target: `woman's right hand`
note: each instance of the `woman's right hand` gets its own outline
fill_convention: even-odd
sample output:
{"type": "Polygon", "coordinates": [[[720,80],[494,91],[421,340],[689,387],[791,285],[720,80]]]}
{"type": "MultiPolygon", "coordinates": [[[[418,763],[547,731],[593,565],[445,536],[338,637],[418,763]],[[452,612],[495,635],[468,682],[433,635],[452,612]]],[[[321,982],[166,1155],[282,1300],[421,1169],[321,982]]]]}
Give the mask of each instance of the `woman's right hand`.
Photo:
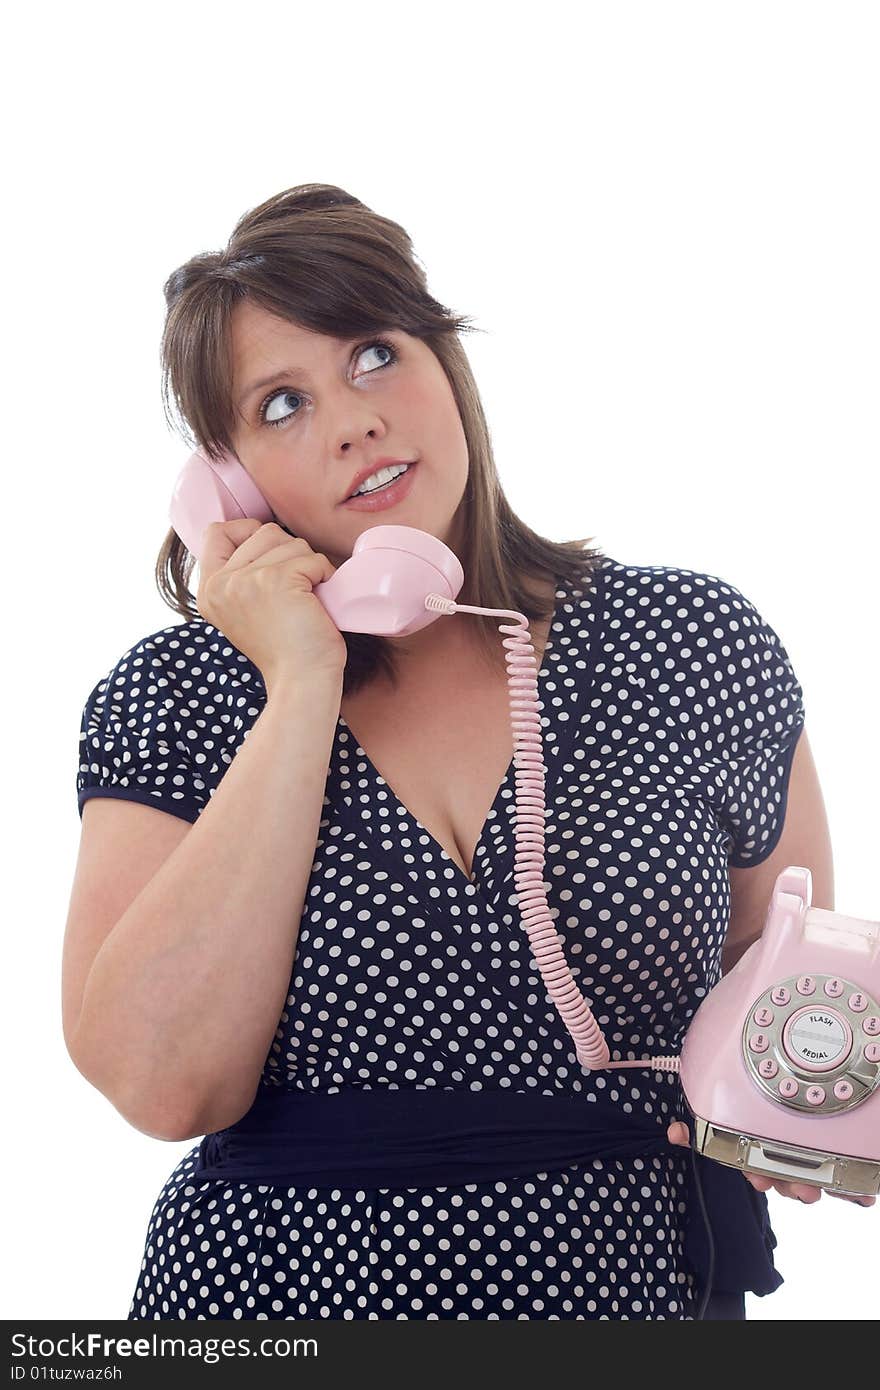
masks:
{"type": "Polygon", "coordinates": [[[324,554],[315,552],[304,539],[289,536],[276,522],[262,523],[253,517],[212,523],[205,530],[196,605],[203,618],[219,630],[260,669],[267,688],[286,672],[298,681],[319,674],[342,675],[347,657],[346,642],[318,598],[312,593],[313,586],[330,578],[337,571],[324,554]]]}

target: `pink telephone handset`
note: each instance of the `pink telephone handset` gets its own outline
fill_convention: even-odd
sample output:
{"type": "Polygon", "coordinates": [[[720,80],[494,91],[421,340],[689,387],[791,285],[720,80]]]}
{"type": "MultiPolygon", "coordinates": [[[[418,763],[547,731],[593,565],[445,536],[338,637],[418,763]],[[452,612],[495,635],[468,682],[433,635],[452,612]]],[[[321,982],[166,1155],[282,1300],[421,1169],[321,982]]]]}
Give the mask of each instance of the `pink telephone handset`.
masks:
{"type": "MultiPolygon", "coordinates": [[[[506,652],[514,746],[516,807],[514,876],[520,913],[545,986],[574,1042],[578,1060],[585,1069],[640,1068],[677,1073],[694,1122],[693,1147],[721,1164],[774,1179],[801,1180],[849,1195],[876,1195],[880,1190],[880,924],[810,907],[811,875],[807,868],[789,867],[777,877],[762,936],[708,994],[692,1020],[680,1056],[611,1061],[608,1046],[565,961],[544,891],[544,774],[535,657],[526,618],[518,612],[455,604],[465,576],[458,558],[436,537],[411,527],[379,524],[361,532],[349,560],[313,591],[340,630],[392,637],[416,632],[440,616],[463,612],[500,617],[506,652]]],[[[229,453],[216,463],[198,450],[187,460],[176,482],[169,512],[171,525],[198,559],[206,526],[213,522],[244,517],[275,521],[273,511],[239,461],[229,453]]]]}
{"type": "MultiPolygon", "coordinates": [[[[437,538],[411,527],[379,526],[364,531],[356,542],[351,558],[328,580],[316,585],[313,590],[340,631],[367,633],[389,637],[409,635],[428,625],[445,611],[442,607],[427,608],[425,598],[429,593],[452,601],[464,582],[463,568],[453,553],[437,538]]],[[[191,455],[177,479],[169,512],[172,526],[193,555],[199,558],[206,527],[213,522],[250,517],[266,523],[276,520],[270,506],[236,457],[228,453],[215,463],[199,450],[191,455]]]]}

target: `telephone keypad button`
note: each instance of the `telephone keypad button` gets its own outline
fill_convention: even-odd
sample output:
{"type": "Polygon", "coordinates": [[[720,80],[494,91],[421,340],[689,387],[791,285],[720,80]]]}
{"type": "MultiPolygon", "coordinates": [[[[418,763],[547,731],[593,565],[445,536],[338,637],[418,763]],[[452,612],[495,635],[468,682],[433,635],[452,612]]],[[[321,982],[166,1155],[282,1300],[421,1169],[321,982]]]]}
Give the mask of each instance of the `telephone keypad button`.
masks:
{"type": "Polygon", "coordinates": [[[771,1058],[765,1058],[760,1061],[758,1068],[760,1075],[766,1079],[772,1079],[777,1073],[779,1069],[777,1063],[771,1058]]]}
{"type": "Polygon", "coordinates": [[[804,975],[797,980],[796,987],[797,991],[803,995],[810,995],[814,993],[816,988],[816,983],[815,978],[809,975],[804,975]]]}
{"type": "Polygon", "coordinates": [[[835,1097],[842,1101],[850,1099],[853,1093],[853,1086],[847,1079],[841,1078],[834,1085],[833,1090],[835,1097]]]}
{"type": "Polygon", "coordinates": [[[763,1053],[769,1048],[769,1036],[763,1032],[759,1032],[751,1035],[749,1039],[749,1046],[753,1052],[763,1053]]]}
{"type": "Polygon", "coordinates": [[[861,992],[856,992],[850,995],[848,1002],[849,1008],[854,1012],[863,1012],[867,1007],[867,996],[861,992]]]}
{"type": "Polygon", "coordinates": [[[871,1015],[863,1021],[862,1027],[864,1032],[870,1037],[880,1035],[880,1016],[876,1015],[871,1015]]]}
{"type": "Polygon", "coordinates": [[[844,982],[837,978],[832,978],[827,981],[824,987],[826,995],[832,998],[837,998],[843,994],[845,987],[844,982]]]}
{"type": "Polygon", "coordinates": [[[764,1029],[774,1022],[774,1014],[768,1007],[762,1007],[755,1010],[753,1014],[753,1021],[764,1029]]]}
{"type": "Polygon", "coordinates": [[[784,1006],[790,1002],[791,996],[790,992],[785,986],[778,986],[772,990],[770,997],[773,1003],[779,1006],[784,1006]]]}
{"type": "Polygon", "coordinates": [[[817,1085],[810,1085],[806,1091],[806,1098],[809,1104],[816,1106],[820,1105],[825,1101],[826,1095],[825,1089],[821,1086],[817,1085]]]}
{"type": "Polygon", "coordinates": [[[798,1082],[793,1078],[789,1077],[781,1079],[777,1088],[780,1095],[787,1099],[791,1099],[797,1096],[799,1088],[798,1082]]]}
{"type": "Polygon", "coordinates": [[[880,1043],[870,1043],[864,1049],[864,1057],[870,1063],[875,1064],[880,1062],[880,1043]]]}

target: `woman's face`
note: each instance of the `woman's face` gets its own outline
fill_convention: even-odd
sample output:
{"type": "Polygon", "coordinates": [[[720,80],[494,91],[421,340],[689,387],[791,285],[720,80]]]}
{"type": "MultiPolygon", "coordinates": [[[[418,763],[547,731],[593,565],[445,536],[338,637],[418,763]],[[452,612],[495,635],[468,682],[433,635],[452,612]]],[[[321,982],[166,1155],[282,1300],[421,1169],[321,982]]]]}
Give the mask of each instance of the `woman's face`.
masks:
{"type": "Polygon", "coordinates": [[[379,524],[410,525],[434,535],[456,549],[458,511],[468,476],[468,445],[451,387],[439,360],[424,342],[398,329],[379,334],[394,350],[371,345],[371,335],[341,343],[273,315],[245,299],[236,306],[232,317],[234,432],[234,450],[281,523],[338,567],[351,555],[355,541],[364,530],[379,524]],[[354,475],[382,456],[418,461],[406,498],[382,511],[366,512],[341,505],[352,491],[354,475]]]}

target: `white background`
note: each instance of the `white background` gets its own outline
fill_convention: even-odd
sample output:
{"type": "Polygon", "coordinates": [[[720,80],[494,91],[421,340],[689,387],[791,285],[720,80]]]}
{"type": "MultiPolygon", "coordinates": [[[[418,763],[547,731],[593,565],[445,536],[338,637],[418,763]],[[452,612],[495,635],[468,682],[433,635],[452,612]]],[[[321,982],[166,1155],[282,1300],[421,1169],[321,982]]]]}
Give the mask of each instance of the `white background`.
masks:
{"type": "MultiPolygon", "coordinates": [[[[152,579],[174,477],[189,450],[167,427],[160,404],[158,351],[166,274],[197,251],[222,249],[239,214],[284,188],[308,181],[336,183],[409,230],[435,296],[486,330],[464,338],[492,430],[499,472],[515,511],[554,540],[590,536],[619,561],[684,566],[723,577],[745,592],[783,639],[804,689],[808,730],[832,826],[838,911],[880,919],[877,861],[877,519],[869,494],[878,474],[878,168],[880,27],[873,3],[678,3],[358,5],[180,4],[15,7],[2,94],[7,207],[3,218],[7,660],[3,679],[6,831],[4,1315],[8,1318],[126,1318],[153,1201],[187,1144],[160,1143],[133,1129],[75,1069],[62,1043],[60,951],[80,832],[76,803],[79,717],[90,688],[138,638],[181,619],[162,603],[152,579]]],[[[825,1197],[813,1207],[770,1194],[782,1289],[747,1301],[749,1319],[874,1319],[879,1213],[825,1197]]]]}

